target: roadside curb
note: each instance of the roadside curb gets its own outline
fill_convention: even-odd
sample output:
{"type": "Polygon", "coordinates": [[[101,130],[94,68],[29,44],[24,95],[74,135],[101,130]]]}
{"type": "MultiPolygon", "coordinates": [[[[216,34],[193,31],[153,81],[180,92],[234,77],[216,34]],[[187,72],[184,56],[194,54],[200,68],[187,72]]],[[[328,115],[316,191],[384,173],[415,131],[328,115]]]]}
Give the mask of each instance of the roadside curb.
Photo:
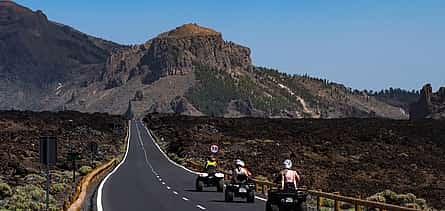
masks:
{"type": "Polygon", "coordinates": [[[112,159],[112,160],[105,164],[95,169],[87,175],[83,177],[80,183],[76,186],[76,190],[75,191],[68,202],[64,204],[63,210],[66,211],[76,211],[80,210],[84,201],[86,197],[87,192],[91,184],[99,177],[113,167],[116,160],[117,159],[112,159]]]}

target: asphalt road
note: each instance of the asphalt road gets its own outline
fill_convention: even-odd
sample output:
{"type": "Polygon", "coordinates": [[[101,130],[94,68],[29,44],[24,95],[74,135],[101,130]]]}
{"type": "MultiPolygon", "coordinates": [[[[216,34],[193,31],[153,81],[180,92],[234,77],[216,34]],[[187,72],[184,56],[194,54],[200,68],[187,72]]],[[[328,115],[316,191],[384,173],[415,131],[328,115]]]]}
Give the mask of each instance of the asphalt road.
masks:
{"type": "Polygon", "coordinates": [[[124,160],[113,172],[106,177],[99,187],[97,197],[98,210],[113,211],[140,211],[144,210],[165,211],[208,210],[222,211],[227,210],[233,211],[238,210],[248,211],[255,210],[265,210],[265,204],[264,200],[256,199],[254,204],[248,204],[242,199],[236,199],[236,202],[228,203],[224,202],[224,194],[216,192],[213,188],[206,192],[195,192],[194,187],[196,175],[188,170],[176,165],[168,160],[157,147],[148,131],[140,121],[131,121],[130,127],[129,144],[128,151],[124,160]]]}

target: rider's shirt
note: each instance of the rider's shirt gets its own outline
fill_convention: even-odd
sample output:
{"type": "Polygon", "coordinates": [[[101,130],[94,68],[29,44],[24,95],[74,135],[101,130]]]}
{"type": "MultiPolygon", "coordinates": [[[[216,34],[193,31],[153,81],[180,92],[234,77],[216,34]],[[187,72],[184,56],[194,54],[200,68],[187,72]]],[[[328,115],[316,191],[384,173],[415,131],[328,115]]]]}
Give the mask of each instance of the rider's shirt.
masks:
{"type": "Polygon", "coordinates": [[[206,169],[211,166],[216,167],[217,166],[217,162],[215,161],[213,161],[207,160],[205,167],[206,169]]]}
{"type": "Polygon", "coordinates": [[[246,169],[248,168],[235,168],[234,173],[234,175],[241,175],[250,176],[250,172],[246,169]]]}

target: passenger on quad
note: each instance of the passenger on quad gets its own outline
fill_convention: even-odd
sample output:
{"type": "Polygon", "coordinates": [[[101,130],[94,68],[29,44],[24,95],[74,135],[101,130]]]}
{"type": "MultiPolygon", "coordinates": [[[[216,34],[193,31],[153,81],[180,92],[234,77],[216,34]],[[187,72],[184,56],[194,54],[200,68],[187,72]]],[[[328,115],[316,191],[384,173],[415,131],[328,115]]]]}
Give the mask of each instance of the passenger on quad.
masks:
{"type": "Polygon", "coordinates": [[[233,171],[233,176],[232,178],[235,183],[240,183],[246,181],[251,175],[251,174],[247,168],[246,169],[245,164],[243,160],[237,159],[235,162],[235,166],[236,166],[234,170],[233,171]]]}
{"type": "Polygon", "coordinates": [[[204,168],[204,172],[211,173],[215,171],[216,171],[217,165],[218,165],[216,159],[216,157],[212,154],[207,157],[207,160],[205,164],[203,170],[204,168]]]}
{"type": "Polygon", "coordinates": [[[236,168],[232,172],[232,180],[226,185],[225,192],[225,202],[232,202],[235,197],[242,198],[246,199],[248,203],[254,203],[255,199],[255,182],[250,179],[251,174],[247,168],[246,169],[245,164],[242,160],[236,159],[235,164],[236,168]]]}
{"type": "Polygon", "coordinates": [[[283,169],[280,173],[281,177],[281,190],[284,191],[295,191],[297,188],[297,184],[300,180],[300,176],[298,174],[295,170],[291,170],[292,165],[292,161],[288,159],[285,159],[283,163],[283,169]]]}

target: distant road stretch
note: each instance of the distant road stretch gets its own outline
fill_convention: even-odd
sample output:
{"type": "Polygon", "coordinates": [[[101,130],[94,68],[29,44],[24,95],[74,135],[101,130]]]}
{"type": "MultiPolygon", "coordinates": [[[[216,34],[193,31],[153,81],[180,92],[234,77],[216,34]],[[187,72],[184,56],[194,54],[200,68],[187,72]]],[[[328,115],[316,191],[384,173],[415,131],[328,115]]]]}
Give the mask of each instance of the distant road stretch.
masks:
{"type": "Polygon", "coordinates": [[[115,170],[106,176],[99,187],[97,195],[97,209],[100,211],[141,211],[145,210],[158,211],[181,211],[192,210],[241,211],[265,210],[265,205],[263,200],[256,199],[254,204],[245,203],[245,200],[239,199],[232,203],[228,203],[224,202],[224,194],[216,192],[213,188],[204,190],[212,190],[207,192],[195,192],[195,182],[196,176],[194,172],[176,165],[165,156],[154,142],[148,131],[140,121],[130,121],[129,132],[129,143],[125,157],[115,170]]]}

